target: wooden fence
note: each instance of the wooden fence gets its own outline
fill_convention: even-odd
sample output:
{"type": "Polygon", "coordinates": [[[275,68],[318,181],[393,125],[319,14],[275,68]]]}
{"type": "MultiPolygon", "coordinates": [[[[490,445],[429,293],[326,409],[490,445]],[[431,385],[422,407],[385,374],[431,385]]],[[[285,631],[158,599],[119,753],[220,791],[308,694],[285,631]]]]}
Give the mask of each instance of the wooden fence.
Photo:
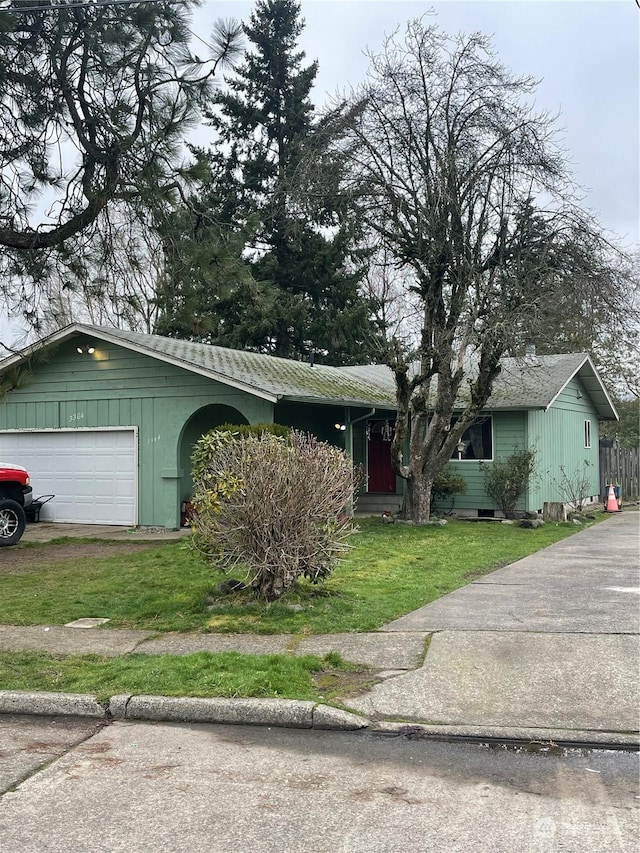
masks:
{"type": "Polygon", "coordinates": [[[640,448],[601,447],[599,451],[600,467],[600,493],[603,497],[606,493],[605,485],[611,482],[620,484],[621,488],[622,498],[627,500],[640,497],[640,448]]]}

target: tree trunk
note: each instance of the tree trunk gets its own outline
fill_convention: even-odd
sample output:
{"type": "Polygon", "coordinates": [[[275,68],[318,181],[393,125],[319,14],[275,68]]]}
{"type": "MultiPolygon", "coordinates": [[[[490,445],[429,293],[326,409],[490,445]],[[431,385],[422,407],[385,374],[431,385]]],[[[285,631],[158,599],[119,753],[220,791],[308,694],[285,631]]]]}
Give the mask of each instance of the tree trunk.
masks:
{"type": "Polygon", "coordinates": [[[401,514],[404,519],[418,525],[427,524],[430,518],[430,510],[431,496],[433,484],[433,478],[424,475],[421,477],[416,477],[410,476],[406,481],[406,487],[401,514]]]}
{"type": "Polygon", "coordinates": [[[283,577],[276,571],[267,572],[261,570],[253,580],[251,585],[256,595],[265,599],[266,601],[271,602],[278,600],[286,591],[283,577]]]}

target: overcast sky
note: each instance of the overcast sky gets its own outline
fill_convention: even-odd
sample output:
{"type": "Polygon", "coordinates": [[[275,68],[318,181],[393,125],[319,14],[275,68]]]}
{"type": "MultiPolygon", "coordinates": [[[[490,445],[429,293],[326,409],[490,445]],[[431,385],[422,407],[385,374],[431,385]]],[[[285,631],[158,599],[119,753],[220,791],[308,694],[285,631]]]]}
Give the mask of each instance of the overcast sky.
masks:
{"type": "MultiPolygon", "coordinates": [[[[539,108],[559,114],[558,126],[563,128],[564,145],[578,182],[585,190],[584,206],[594,212],[602,223],[628,249],[639,242],[640,156],[639,152],[640,64],[639,37],[640,11],[634,0],[440,0],[432,3],[419,0],[301,0],[306,26],[300,43],[309,61],[318,59],[319,69],[314,99],[321,106],[327,95],[364,80],[368,63],[366,51],[378,52],[385,36],[411,19],[435,10],[434,20],[447,32],[482,32],[490,36],[501,61],[515,72],[540,78],[536,101],[539,108]]],[[[216,19],[233,17],[247,21],[254,4],[240,0],[210,0],[195,11],[193,31],[206,40],[216,19]]],[[[0,336],[7,334],[6,321],[0,320],[0,336]]],[[[204,53],[203,45],[194,41],[195,52],[204,53]]]]}
{"type": "MultiPolygon", "coordinates": [[[[301,0],[306,27],[300,42],[309,59],[320,62],[314,101],[319,104],[338,89],[361,82],[365,78],[368,62],[366,51],[378,52],[386,35],[433,10],[433,21],[448,33],[480,31],[490,37],[501,61],[518,74],[528,74],[540,80],[536,101],[539,107],[559,115],[558,126],[564,129],[564,143],[579,183],[586,189],[585,206],[597,213],[603,225],[615,232],[627,247],[639,242],[639,128],[640,10],[632,0],[457,0],[301,0]]],[[[254,4],[243,0],[205,3],[196,13],[196,34],[209,33],[216,18],[234,17],[247,21],[254,4]]]]}

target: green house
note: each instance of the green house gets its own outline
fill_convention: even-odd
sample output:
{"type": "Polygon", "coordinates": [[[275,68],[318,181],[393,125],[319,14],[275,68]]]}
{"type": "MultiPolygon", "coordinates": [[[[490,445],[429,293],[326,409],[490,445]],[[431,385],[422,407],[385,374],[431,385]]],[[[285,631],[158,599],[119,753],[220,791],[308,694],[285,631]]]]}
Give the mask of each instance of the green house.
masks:
{"type": "MultiPolygon", "coordinates": [[[[9,389],[0,402],[0,459],[23,465],[30,471],[35,495],[56,494],[43,510],[43,521],[178,527],[182,503],[191,496],[190,457],[194,443],[203,433],[223,423],[279,423],[302,429],[345,449],[364,472],[359,511],[396,510],[402,500],[402,483],[391,471],[389,445],[393,433],[395,397],[392,377],[386,366],[330,367],[115,329],[73,324],[0,363],[0,379],[9,389]]],[[[445,508],[461,514],[490,515],[498,510],[484,492],[481,466],[521,448],[536,447],[538,468],[520,508],[540,510],[545,500],[562,500],[560,471],[587,473],[589,498],[598,501],[598,420],[617,419],[614,407],[588,355],[572,354],[505,361],[485,413],[466,434],[451,465],[464,475],[468,489],[445,508]]]]}

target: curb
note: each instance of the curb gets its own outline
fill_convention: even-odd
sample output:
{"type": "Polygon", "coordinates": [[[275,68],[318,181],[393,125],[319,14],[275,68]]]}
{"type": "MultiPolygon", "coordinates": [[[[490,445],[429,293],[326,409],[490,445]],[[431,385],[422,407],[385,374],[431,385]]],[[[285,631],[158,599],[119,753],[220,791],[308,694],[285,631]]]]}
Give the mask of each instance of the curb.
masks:
{"type": "Polygon", "coordinates": [[[127,720],[244,725],[337,731],[366,731],[375,735],[451,741],[490,742],[505,745],[533,746],[540,751],[547,751],[557,747],[566,747],[639,751],[640,747],[639,735],[635,732],[608,732],[602,731],[459,725],[392,721],[371,721],[361,715],[330,706],[309,701],[280,699],[234,699],[118,694],[101,704],[92,695],[84,694],[0,690],[0,714],[17,714],[43,716],[75,716],[107,720],[127,720]]]}
{"type": "Polygon", "coordinates": [[[638,732],[614,732],[591,730],[552,729],[528,727],[498,726],[478,726],[425,723],[379,721],[370,723],[368,730],[372,733],[389,736],[453,741],[492,742],[508,745],[537,745],[540,752],[557,747],[567,747],[640,751],[640,736],[638,732]]]}
{"type": "Polygon", "coordinates": [[[354,731],[369,727],[369,721],[362,716],[326,705],[297,700],[200,698],[121,694],[111,697],[106,703],[99,703],[93,695],[83,694],[19,691],[0,691],[0,714],[19,714],[61,716],[79,716],[109,720],[147,720],[156,721],[253,725],[311,729],[354,731]]]}
{"type": "Polygon", "coordinates": [[[19,714],[65,716],[80,716],[92,718],[105,718],[107,714],[107,706],[96,701],[94,696],[83,694],[70,694],[47,692],[15,691],[0,691],[0,714],[19,714]]]}

